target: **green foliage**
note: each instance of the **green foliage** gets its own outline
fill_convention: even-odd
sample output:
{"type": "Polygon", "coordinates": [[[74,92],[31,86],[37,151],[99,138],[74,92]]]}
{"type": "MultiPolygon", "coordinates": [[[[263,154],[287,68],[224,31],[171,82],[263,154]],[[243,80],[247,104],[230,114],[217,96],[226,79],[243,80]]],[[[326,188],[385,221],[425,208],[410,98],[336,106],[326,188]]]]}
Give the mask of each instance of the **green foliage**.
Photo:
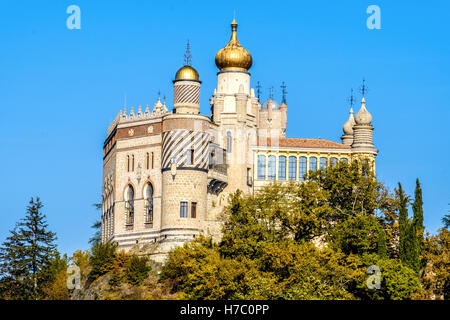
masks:
{"type": "Polygon", "coordinates": [[[349,218],[338,225],[330,232],[329,242],[332,247],[337,250],[339,249],[346,254],[356,254],[361,255],[364,253],[373,253],[377,251],[377,244],[380,233],[382,229],[376,218],[374,216],[358,215],[357,216],[349,218]]]}
{"type": "Polygon", "coordinates": [[[425,247],[425,255],[428,262],[424,275],[424,281],[425,287],[431,290],[431,293],[443,298],[443,299],[450,300],[450,231],[444,228],[440,228],[438,234],[430,237],[425,240],[424,249],[425,247]]]}
{"type": "Polygon", "coordinates": [[[360,286],[360,297],[363,299],[373,299],[377,300],[381,299],[392,300],[401,300],[410,299],[414,294],[420,290],[420,283],[418,275],[415,271],[408,267],[403,265],[398,259],[384,259],[374,254],[368,254],[363,257],[364,264],[367,266],[374,265],[380,267],[381,285],[379,290],[370,290],[365,286],[360,286]]]}
{"type": "Polygon", "coordinates": [[[386,234],[383,228],[380,232],[379,234],[377,246],[378,253],[379,257],[384,259],[387,258],[386,238],[386,234]]]}
{"type": "Polygon", "coordinates": [[[376,181],[370,171],[355,164],[349,165],[340,164],[310,174],[310,180],[300,183],[273,184],[263,188],[254,195],[244,195],[239,190],[230,196],[228,205],[224,211],[226,220],[224,225],[222,241],[217,245],[202,237],[171,252],[161,274],[161,281],[171,285],[173,292],[178,292],[181,299],[410,299],[420,290],[418,274],[398,260],[387,258],[395,255],[393,248],[388,255],[388,248],[396,247],[395,239],[397,212],[400,203],[407,205],[408,199],[399,185],[401,199],[393,197],[383,185],[376,181]],[[368,289],[366,282],[369,276],[366,272],[370,265],[378,265],[381,270],[381,289],[373,291],[368,289]]]}
{"type": "MultiPolygon", "coordinates": [[[[93,244],[101,242],[101,227],[102,223],[101,220],[95,220],[91,227],[91,228],[95,230],[94,234],[89,240],[89,242],[92,246],[93,244]]],[[[102,204],[100,203],[94,203],[93,206],[99,211],[101,211],[102,207],[102,204]]]]}
{"type": "Polygon", "coordinates": [[[48,226],[46,222],[46,218],[41,210],[43,206],[38,196],[35,200],[32,198],[27,209],[27,213],[24,219],[17,223],[11,234],[2,245],[0,249],[0,291],[3,297],[10,299],[38,299],[44,297],[43,285],[48,279],[48,275],[46,271],[52,264],[52,260],[56,257],[57,253],[55,244],[56,236],[53,232],[47,230],[48,226]]]}
{"type": "Polygon", "coordinates": [[[148,264],[148,257],[140,257],[133,255],[129,260],[125,272],[128,283],[135,285],[140,285],[142,282],[148,275],[152,268],[148,264]]]}
{"type": "Polygon", "coordinates": [[[92,248],[92,254],[89,258],[89,261],[91,268],[89,275],[89,280],[93,281],[99,277],[113,270],[114,268],[114,260],[116,256],[117,243],[112,242],[102,243],[99,242],[94,244],[92,248]]]}

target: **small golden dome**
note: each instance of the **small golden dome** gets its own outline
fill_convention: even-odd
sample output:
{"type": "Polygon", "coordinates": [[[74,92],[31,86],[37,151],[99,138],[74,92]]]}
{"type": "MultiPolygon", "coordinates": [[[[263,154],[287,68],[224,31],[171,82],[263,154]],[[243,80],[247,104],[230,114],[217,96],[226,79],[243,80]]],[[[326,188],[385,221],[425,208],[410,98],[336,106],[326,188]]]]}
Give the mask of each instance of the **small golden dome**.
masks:
{"type": "Polygon", "coordinates": [[[188,65],[185,65],[177,71],[175,78],[175,80],[194,80],[199,81],[199,73],[192,67],[188,65]]]}
{"type": "Polygon", "coordinates": [[[251,68],[252,64],[252,57],[248,50],[241,46],[238,40],[237,35],[237,23],[234,19],[231,25],[232,33],[231,38],[228,44],[217,53],[215,59],[216,66],[222,71],[232,70],[233,71],[247,71],[251,68]]]}

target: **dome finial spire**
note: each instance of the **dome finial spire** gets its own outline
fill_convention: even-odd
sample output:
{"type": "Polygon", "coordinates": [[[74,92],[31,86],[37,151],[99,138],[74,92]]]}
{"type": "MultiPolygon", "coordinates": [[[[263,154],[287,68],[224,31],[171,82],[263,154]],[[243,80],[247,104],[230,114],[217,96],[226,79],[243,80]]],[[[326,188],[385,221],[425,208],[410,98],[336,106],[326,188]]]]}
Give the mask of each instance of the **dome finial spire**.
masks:
{"type": "Polygon", "coordinates": [[[248,51],[239,43],[237,35],[237,28],[238,24],[234,18],[231,24],[231,29],[232,33],[228,44],[217,53],[215,58],[216,66],[222,71],[248,71],[252,65],[252,57],[248,51]]]}
{"type": "Polygon", "coordinates": [[[190,45],[189,40],[187,40],[186,51],[184,55],[185,60],[184,62],[186,66],[190,66],[191,64],[192,56],[190,52],[190,45]]]}

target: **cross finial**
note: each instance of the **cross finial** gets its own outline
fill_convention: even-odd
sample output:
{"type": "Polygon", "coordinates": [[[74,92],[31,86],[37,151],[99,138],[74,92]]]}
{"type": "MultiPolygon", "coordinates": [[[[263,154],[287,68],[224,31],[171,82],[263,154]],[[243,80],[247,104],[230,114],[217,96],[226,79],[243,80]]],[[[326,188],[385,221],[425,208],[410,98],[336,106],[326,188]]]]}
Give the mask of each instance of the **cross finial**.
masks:
{"type": "Polygon", "coordinates": [[[280,86],[282,90],[282,103],[286,103],[286,99],[287,89],[286,91],[287,86],[286,86],[284,81],[283,81],[281,86],[280,86]]]}
{"type": "Polygon", "coordinates": [[[363,78],[363,82],[361,88],[360,86],[360,91],[364,99],[366,93],[369,91],[367,85],[365,83],[365,78],[363,78]]]}
{"type": "Polygon", "coordinates": [[[163,99],[164,103],[166,99],[166,97],[167,96],[163,95],[163,99]]]}
{"type": "Polygon", "coordinates": [[[355,99],[354,101],[353,89],[352,87],[351,92],[351,94],[349,98],[348,97],[348,101],[350,104],[351,108],[353,107],[354,103],[355,99]]]}
{"type": "Polygon", "coordinates": [[[272,99],[273,101],[273,93],[274,89],[272,85],[270,88],[269,99],[272,99]]]}
{"type": "Polygon", "coordinates": [[[189,40],[187,40],[186,51],[185,56],[184,54],[185,62],[184,60],[185,65],[189,66],[191,63],[192,57],[190,51],[190,45],[189,40]]]}
{"type": "Polygon", "coordinates": [[[159,89],[157,93],[158,93],[158,98],[160,98],[160,95],[161,93],[159,89]]]}
{"type": "Polygon", "coordinates": [[[261,85],[259,81],[257,81],[257,86],[256,84],[257,91],[257,95],[258,99],[260,99],[261,91],[261,85]]]}

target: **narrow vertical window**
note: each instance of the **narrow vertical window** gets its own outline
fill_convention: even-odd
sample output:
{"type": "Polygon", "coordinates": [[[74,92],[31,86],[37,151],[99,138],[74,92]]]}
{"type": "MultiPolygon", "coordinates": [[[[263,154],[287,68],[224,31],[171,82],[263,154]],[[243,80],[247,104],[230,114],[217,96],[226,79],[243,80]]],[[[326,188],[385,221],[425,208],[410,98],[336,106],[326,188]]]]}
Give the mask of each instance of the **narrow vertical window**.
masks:
{"type": "Polygon", "coordinates": [[[151,169],[155,168],[154,167],[154,152],[151,152],[151,169]]]}
{"type": "Polygon", "coordinates": [[[232,137],[231,132],[228,131],[227,133],[226,144],[226,148],[228,153],[231,153],[232,151],[232,137]]]}
{"type": "Polygon", "coordinates": [[[189,165],[193,165],[194,161],[194,150],[192,149],[188,149],[186,152],[186,164],[189,165]]]}
{"type": "Polygon", "coordinates": [[[289,180],[296,180],[296,157],[291,156],[290,158],[289,156],[289,180]]]}
{"type": "Polygon", "coordinates": [[[305,176],[307,172],[307,161],[306,157],[300,157],[299,160],[299,179],[300,181],[304,181],[305,180],[305,176]]]}
{"type": "Polygon", "coordinates": [[[132,155],[132,167],[131,171],[135,172],[134,171],[134,155],[132,155]]]}
{"type": "Polygon", "coordinates": [[[327,158],[323,157],[321,157],[320,160],[320,169],[326,169],[327,167],[327,158]]]}
{"type": "Polygon", "coordinates": [[[309,170],[315,172],[317,169],[317,158],[315,157],[310,157],[309,160],[310,164],[309,162],[309,170]]]}
{"type": "Polygon", "coordinates": [[[196,218],[196,214],[197,204],[196,202],[192,202],[191,205],[191,218],[196,218]]]}
{"type": "Polygon", "coordinates": [[[278,175],[278,180],[286,180],[286,156],[280,156],[279,158],[278,175]]]}
{"type": "Polygon", "coordinates": [[[153,188],[151,184],[152,183],[147,183],[145,191],[145,208],[146,212],[145,221],[147,223],[153,223],[153,188]]]}
{"type": "Polygon", "coordinates": [[[268,157],[268,179],[271,180],[275,180],[276,174],[276,157],[272,155],[268,157]]]}
{"type": "Polygon", "coordinates": [[[146,169],[148,170],[150,167],[150,162],[149,164],[150,160],[150,156],[148,152],[146,154],[146,169]]]}
{"type": "Polygon", "coordinates": [[[128,185],[126,192],[125,203],[125,207],[127,212],[126,223],[126,224],[130,225],[134,223],[134,190],[132,186],[130,185],[128,185]]]}
{"type": "Polygon", "coordinates": [[[127,155],[127,172],[131,171],[130,170],[130,157],[131,156],[127,155]]]}
{"type": "Polygon", "coordinates": [[[180,206],[180,217],[183,218],[187,218],[187,212],[188,206],[188,202],[184,201],[181,201],[180,206]]]}
{"type": "Polygon", "coordinates": [[[258,169],[257,176],[259,180],[263,180],[265,179],[265,175],[266,157],[263,155],[259,155],[258,158],[258,169]]]}

